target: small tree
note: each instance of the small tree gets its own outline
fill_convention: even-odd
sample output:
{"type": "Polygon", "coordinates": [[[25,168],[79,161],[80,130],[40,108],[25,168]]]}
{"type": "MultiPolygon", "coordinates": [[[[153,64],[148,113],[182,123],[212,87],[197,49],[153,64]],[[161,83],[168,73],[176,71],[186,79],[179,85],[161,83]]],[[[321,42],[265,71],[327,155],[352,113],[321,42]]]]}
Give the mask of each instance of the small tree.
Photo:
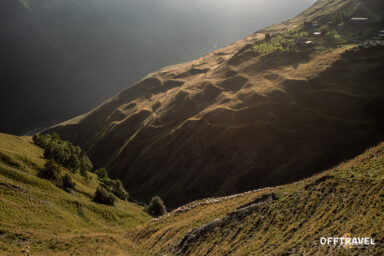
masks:
{"type": "Polygon", "coordinates": [[[81,159],[80,171],[80,175],[85,176],[83,177],[87,177],[87,171],[88,171],[92,170],[93,166],[93,165],[89,158],[87,157],[89,156],[83,155],[81,159]]]}
{"type": "Polygon", "coordinates": [[[61,177],[60,172],[61,174],[60,167],[52,160],[48,160],[46,164],[45,163],[44,168],[39,170],[38,176],[41,178],[57,182],[61,181],[61,177]]]}
{"type": "Polygon", "coordinates": [[[79,168],[80,168],[81,164],[81,162],[78,156],[79,155],[73,154],[71,155],[70,156],[66,165],[66,167],[72,171],[74,173],[76,173],[79,168]]]}
{"type": "Polygon", "coordinates": [[[113,206],[115,202],[115,198],[114,195],[103,188],[99,186],[96,191],[94,197],[94,202],[100,203],[108,205],[112,205],[113,206]]]}
{"type": "Polygon", "coordinates": [[[120,199],[123,200],[127,200],[129,195],[128,193],[124,188],[122,183],[118,178],[116,181],[115,179],[115,184],[112,190],[112,193],[120,199]]]}
{"type": "Polygon", "coordinates": [[[108,178],[108,174],[105,168],[103,168],[96,170],[95,173],[100,179],[104,179],[108,178]]]}
{"type": "Polygon", "coordinates": [[[103,179],[101,185],[105,190],[112,193],[117,197],[122,200],[127,200],[129,195],[127,191],[124,188],[122,183],[119,179],[115,180],[113,180],[107,177],[108,178],[103,179]]]}
{"type": "Polygon", "coordinates": [[[75,188],[75,184],[72,179],[69,175],[70,174],[65,174],[62,178],[62,182],[63,188],[68,189],[73,189],[75,188]]]}
{"type": "Polygon", "coordinates": [[[166,208],[163,201],[162,200],[159,196],[154,196],[156,197],[153,197],[147,209],[147,212],[151,215],[155,217],[158,217],[163,215],[167,213],[166,208]]]}

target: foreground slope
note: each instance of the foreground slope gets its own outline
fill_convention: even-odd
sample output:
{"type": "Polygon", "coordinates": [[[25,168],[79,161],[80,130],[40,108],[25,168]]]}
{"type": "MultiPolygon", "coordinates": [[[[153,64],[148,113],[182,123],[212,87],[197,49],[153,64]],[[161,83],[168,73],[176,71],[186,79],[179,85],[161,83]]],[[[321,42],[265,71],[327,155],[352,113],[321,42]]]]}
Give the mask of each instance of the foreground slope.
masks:
{"type": "Polygon", "coordinates": [[[41,149],[33,145],[30,137],[18,137],[0,133],[0,255],[19,255],[21,250],[27,246],[31,246],[31,255],[125,255],[136,252],[139,256],[141,251],[136,251],[135,246],[122,237],[126,231],[147,221],[149,217],[143,210],[143,208],[135,204],[119,200],[114,207],[97,204],[92,201],[92,197],[99,183],[95,175],[90,174],[90,180],[86,181],[79,175],[71,175],[77,185],[73,192],[67,192],[55,186],[49,181],[41,179],[36,176],[38,169],[43,167],[45,160],[41,149]]]}
{"type": "Polygon", "coordinates": [[[383,25],[382,1],[374,0],[364,1],[354,0],[340,1],[321,0],[308,10],[294,19],[271,27],[194,61],[166,68],[149,75],[135,85],[86,114],[51,128],[63,137],[81,145],[97,165],[106,167],[132,190],[132,196],[147,202],[153,194],[159,194],[169,207],[173,207],[195,199],[241,192],[259,187],[281,184],[309,176],[317,170],[327,168],[344,159],[350,158],[383,139],[384,89],[383,85],[384,51],[379,47],[371,47],[351,52],[346,50],[366,39],[377,39],[379,27],[383,25]],[[299,50],[293,43],[302,37],[315,41],[315,48],[299,50]],[[349,21],[357,15],[369,16],[370,22],[360,27],[349,21]],[[269,45],[263,40],[264,33],[274,32],[278,37],[269,45]],[[323,37],[315,37],[311,33],[320,29],[325,32],[323,37]],[[304,27],[304,22],[318,25],[309,29],[304,27]],[[282,47],[285,41],[290,47],[282,47]],[[334,20],[341,23],[329,23],[334,20]]]}
{"type": "Polygon", "coordinates": [[[139,246],[154,255],[275,255],[362,255],[379,256],[384,254],[384,143],[380,144],[366,151],[361,155],[332,169],[307,179],[287,185],[271,188],[266,188],[246,193],[220,198],[214,198],[192,202],[173,211],[166,216],[156,219],[128,232],[127,237],[139,246]],[[341,237],[345,235],[352,237],[370,237],[374,238],[376,245],[372,246],[354,246],[350,248],[320,245],[320,237],[341,237]]]}

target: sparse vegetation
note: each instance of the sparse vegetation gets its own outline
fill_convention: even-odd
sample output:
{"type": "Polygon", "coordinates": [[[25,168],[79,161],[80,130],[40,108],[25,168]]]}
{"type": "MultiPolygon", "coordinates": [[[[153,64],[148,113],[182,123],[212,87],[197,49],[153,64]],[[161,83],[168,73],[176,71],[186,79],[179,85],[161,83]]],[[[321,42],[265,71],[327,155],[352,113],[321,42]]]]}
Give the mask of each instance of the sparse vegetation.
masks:
{"type": "Polygon", "coordinates": [[[149,204],[147,209],[146,209],[149,214],[155,217],[158,217],[163,215],[167,213],[166,208],[163,201],[162,200],[159,196],[156,196],[152,198],[150,203],[149,204]]]}

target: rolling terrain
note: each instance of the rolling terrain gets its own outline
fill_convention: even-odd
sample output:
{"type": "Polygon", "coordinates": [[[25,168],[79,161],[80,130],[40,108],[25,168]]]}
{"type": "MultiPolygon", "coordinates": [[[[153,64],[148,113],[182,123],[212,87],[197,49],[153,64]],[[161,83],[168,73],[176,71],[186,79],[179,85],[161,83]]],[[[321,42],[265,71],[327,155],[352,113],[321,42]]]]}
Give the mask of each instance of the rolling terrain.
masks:
{"type": "Polygon", "coordinates": [[[141,255],[145,256],[168,255],[245,255],[362,255],[379,256],[384,253],[383,213],[384,209],[384,143],[379,144],[367,150],[362,154],[333,168],[303,180],[286,185],[261,189],[219,198],[208,198],[188,203],[157,219],[151,219],[144,213],[143,208],[131,203],[120,201],[113,207],[96,204],[90,201],[90,194],[96,189],[97,179],[91,174],[91,182],[85,183],[81,177],[74,175],[77,189],[69,194],[48,182],[35,176],[36,168],[43,166],[42,150],[31,143],[31,138],[0,134],[0,255],[25,255],[20,251],[29,245],[31,255],[141,255]],[[375,246],[356,246],[349,248],[319,245],[319,237],[344,236],[368,236],[375,240],[375,246]]]}
{"type": "Polygon", "coordinates": [[[130,202],[118,200],[115,206],[108,206],[95,203],[91,200],[99,182],[95,175],[90,173],[87,181],[78,174],[70,174],[76,185],[75,189],[69,192],[59,188],[49,181],[37,177],[38,170],[43,167],[46,161],[43,157],[43,150],[32,144],[32,137],[18,137],[0,133],[0,255],[22,255],[21,250],[27,246],[31,247],[31,255],[124,255],[128,251],[137,255],[145,255],[133,244],[124,238],[124,234],[130,229],[149,220],[150,216],[144,212],[143,207],[130,202]]]}
{"type": "Polygon", "coordinates": [[[210,198],[193,202],[176,209],[167,215],[144,224],[128,232],[127,237],[140,247],[147,250],[153,255],[276,255],[363,255],[378,256],[384,254],[384,220],[383,216],[384,204],[384,143],[378,145],[369,149],[362,154],[331,169],[307,179],[287,185],[267,188],[221,198],[210,198]],[[348,248],[341,246],[322,246],[319,241],[321,237],[337,236],[341,237],[345,235],[352,237],[374,237],[376,246],[355,246],[348,248]]]}
{"type": "Polygon", "coordinates": [[[382,15],[383,3],[377,0],[362,1],[358,0],[320,0],[307,10],[291,20],[272,26],[194,61],[164,68],[145,77],[130,88],[122,92],[88,113],[53,127],[48,132],[56,131],[64,138],[82,146],[95,164],[107,168],[113,177],[121,179],[134,198],[146,202],[155,194],[161,196],[169,207],[173,208],[194,200],[210,196],[221,196],[269,186],[280,185],[308,177],[321,170],[329,168],[344,160],[349,159],[383,140],[384,129],[383,116],[384,111],[383,62],[384,52],[382,46],[355,47],[367,40],[378,40],[378,32],[384,24],[382,15]],[[351,22],[352,17],[369,17],[369,22],[360,24],[351,22]],[[312,41],[311,47],[302,49],[298,40],[312,41]],[[273,34],[272,41],[266,42],[265,34],[273,34]],[[319,31],[322,35],[316,36],[312,33],[319,31]]]}

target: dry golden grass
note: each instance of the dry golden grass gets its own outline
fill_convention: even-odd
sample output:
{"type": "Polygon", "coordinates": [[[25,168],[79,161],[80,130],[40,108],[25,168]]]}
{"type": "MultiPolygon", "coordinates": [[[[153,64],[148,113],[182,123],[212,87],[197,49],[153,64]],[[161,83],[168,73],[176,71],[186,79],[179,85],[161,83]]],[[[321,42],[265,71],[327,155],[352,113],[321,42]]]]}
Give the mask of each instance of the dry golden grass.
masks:
{"type": "Polygon", "coordinates": [[[215,255],[286,255],[347,255],[382,255],[384,248],[383,212],[384,206],[384,143],[378,146],[368,150],[363,154],[332,169],[305,180],[280,187],[266,189],[245,194],[217,203],[199,205],[202,201],[192,203],[195,207],[180,213],[172,212],[167,216],[147,223],[129,232],[128,237],[142,248],[148,250],[155,255],[215,255]],[[366,247],[355,247],[350,250],[328,246],[320,246],[319,241],[320,237],[341,236],[349,233],[353,236],[373,236],[376,242],[376,246],[366,247]],[[200,227],[217,219],[223,219],[221,224],[199,235],[181,251],[178,245],[183,237],[189,230],[200,227]],[[237,218],[224,219],[241,206],[243,206],[264,195],[273,193],[277,199],[258,206],[237,218]]]}

